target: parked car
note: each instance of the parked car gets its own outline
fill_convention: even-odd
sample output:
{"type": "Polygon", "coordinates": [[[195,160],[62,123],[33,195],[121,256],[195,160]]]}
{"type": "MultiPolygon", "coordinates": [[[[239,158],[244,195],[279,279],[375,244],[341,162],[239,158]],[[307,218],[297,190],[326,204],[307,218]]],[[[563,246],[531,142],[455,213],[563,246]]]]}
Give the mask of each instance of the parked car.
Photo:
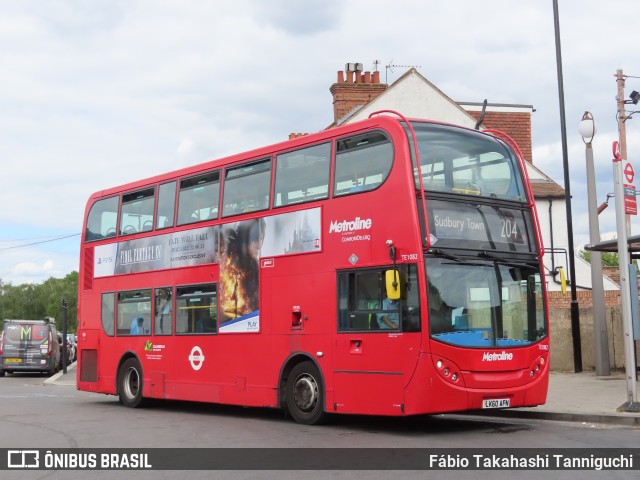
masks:
{"type": "Polygon", "coordinates": [[[69,363],[74,362],[77,360],[77,343],[76,336],[73,334],[67,334],[67,341],[70,346],[72,353],[69,358],[71,358],[70,359],[69,363]]]}
{"type": "Polygon", "coordinates": [[[37,371],[52,374],[56,373],[60,364],[61,352],[61,346],[59,342],[61,336],[56,330],[54,319],[48,317],[44,320],[5,320],[0,339],[0,378],[7,373],[30,371],[37,371]]]}
{"type": "MultiPolygon", "coordinates": [[[[73,360],[74,350],[69,342],[67,340],[67,366],[71,364],[73,360]]],[[[62,333],[58,332],[58,340],[60,347],[60,352],[63,353],[63,337],[62,333]]],[[[63,356],[61,353],[59,363],[59,368],[62,369],[63,367],[63,356]]]]}

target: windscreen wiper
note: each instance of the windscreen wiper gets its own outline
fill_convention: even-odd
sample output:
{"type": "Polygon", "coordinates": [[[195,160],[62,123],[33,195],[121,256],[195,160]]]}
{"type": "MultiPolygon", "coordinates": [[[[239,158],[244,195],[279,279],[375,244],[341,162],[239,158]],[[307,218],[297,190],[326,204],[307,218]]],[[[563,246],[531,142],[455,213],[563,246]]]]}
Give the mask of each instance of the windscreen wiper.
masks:
{"type": "Polygon", "coordinates": [[[434,255],[443,257],[449,260],[451,260],[457,262],[463,262],[463,260],[459,257],[443,251],[439,249],[435,248],[436,249],[432,248],[426,252],[434,255]]]}
{"type": "Polygon", "coordinates": [[[527,267],[531,268],[539,265],[537,261],[533,261],[529,262],[525,261],[520,261],[508,259],[503,257],[497,256],[487,251],[483,251],[478,254],[479,257],[490,259],[499,263],[513,266],[522,267],[527,267]]]}

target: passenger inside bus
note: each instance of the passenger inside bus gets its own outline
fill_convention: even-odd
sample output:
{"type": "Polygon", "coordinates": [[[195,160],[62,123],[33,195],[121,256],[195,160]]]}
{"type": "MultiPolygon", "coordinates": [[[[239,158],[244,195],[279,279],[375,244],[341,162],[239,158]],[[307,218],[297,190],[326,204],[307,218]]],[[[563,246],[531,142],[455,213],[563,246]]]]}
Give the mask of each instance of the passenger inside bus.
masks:
{"type": "Polygon", "coordinates": [[[156,288],[155,329],[155,334],[171,334],[172,304],[172,292],[171,288],[156,288]]]}
{"type": "Polygon", "coordinates": [[[137,317],[133,319],[130,330],[130,334],[133,335],[141,335],[145,333],[143,325],[144,321],[143,317],[137,317]]]}

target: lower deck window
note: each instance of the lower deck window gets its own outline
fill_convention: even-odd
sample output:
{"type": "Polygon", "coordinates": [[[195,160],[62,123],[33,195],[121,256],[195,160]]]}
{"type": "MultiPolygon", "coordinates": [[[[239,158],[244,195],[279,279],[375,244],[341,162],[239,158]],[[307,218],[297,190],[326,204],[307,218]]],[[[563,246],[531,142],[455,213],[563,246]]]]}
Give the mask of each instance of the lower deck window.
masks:
{"type": "Polygon", "coordinates": [[[149,334],[151,326],[151,289],[131,291],[118,293],[117,317],[117,335],[140,335],[149,334]]]}
{"type": "Polygon", "coordinates": [[[103,330],[107,335],[112,336],[114,335],[114,315],[115,293],[111,292],[109,293],[103,293],[101,303],[101,314],[102,326],[103,330]]]}
{"type": "Polygon", "coordinates": [[[176,334],[209,334],[216,333],[217,329],[217,290],[215,284],[206,284],[204,285],[177,287],[176,292],[176,334]]]}

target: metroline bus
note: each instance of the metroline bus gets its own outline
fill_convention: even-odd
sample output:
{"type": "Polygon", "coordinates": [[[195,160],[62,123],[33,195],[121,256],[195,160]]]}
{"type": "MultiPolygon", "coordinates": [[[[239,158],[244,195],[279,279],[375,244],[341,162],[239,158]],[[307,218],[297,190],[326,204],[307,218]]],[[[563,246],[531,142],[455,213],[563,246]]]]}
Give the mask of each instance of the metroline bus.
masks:
{"type": "Polygon", "coordinates": [[[549,365],[548,314],[542,273],[542,247],[535,207],[522,156],[508,136],[404,117],[393,112],[378,112],[366,120],[92,194],[86,208],[80,262],[77,386],[81,390],[117,395],[124,406],[139,407],[149,398],[285,408],[299,423],[316,424],[330,412],[398,416],[544,404],[547,393],[549,365]]]}

